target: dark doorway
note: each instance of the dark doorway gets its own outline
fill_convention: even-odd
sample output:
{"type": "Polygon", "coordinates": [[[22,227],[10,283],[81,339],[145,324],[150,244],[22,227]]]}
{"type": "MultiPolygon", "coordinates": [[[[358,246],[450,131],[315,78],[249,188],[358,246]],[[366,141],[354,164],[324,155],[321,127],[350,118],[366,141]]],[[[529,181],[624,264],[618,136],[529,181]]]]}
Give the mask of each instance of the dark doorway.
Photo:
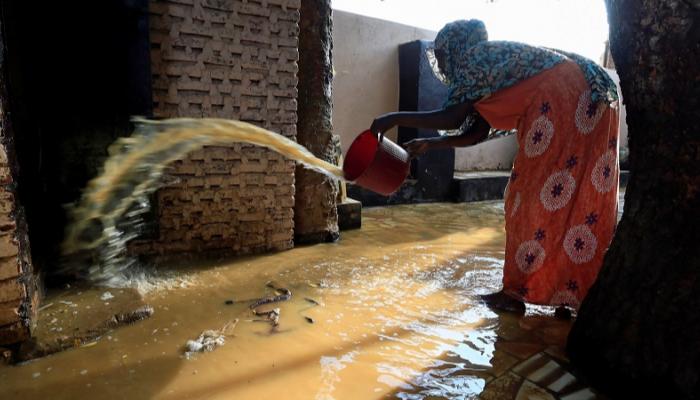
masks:
{"type": "Polygon", "coordinates": [[[133,115],[151,116],[151,87],[148,27],[148,0],[104,0],[100,1],[41,2],[3,1],[0,5],[2,30],[6,46],[5,71],[8,84],[11,121],[14,127],[17,156],[19,163],[18,189],[20,200],[26,211],[34,264],[45,274],[58,262],[59,250],[67,219],[64,205],[76,201],[86,183],[96,175],[107,154],[107,147],[118,137],[131,133],[129,118],[133,115]]]}

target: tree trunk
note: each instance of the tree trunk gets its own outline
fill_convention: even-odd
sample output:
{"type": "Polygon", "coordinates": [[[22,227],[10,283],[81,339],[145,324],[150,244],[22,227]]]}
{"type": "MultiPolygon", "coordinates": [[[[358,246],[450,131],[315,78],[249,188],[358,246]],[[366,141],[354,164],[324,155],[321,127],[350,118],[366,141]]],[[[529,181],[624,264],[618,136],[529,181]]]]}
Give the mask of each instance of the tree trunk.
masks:
{"type": "Polygon", "coordinates": [[[15,148],[16,135],[11,122],[7,81],[8,57],[6,37],[6,19],[0,20],[0,363],[7,361],[1,346],[16,344],[30,338],[35,324],[41,292],[42,283],[39,275],[34,269],[31,257],[28,229],[23,208],[17,193],[17,183],[20,169],[15,148]]]}
{"type": "Polygon", "coordinates": [[[700,241],[700,136],[698,125],[700,117],[700,0],[607,0],[613,57],[619,73],[626,106],[630,138],[630,179],[627,189],[624,213],[597,280],[584,301],[569,337],[568,350],[571,360],[588,374],[594,382],[625,398],[696,398],[700,392],[700,241]]]}
{"type": "MultiPolygon", "coordinates": [[[[309,149],[315,156],[336,164],[340,153],[338,136],[333,135],[331,117],[332,107],[331,92],[332,74],[332,13],[330,0],[302,0],[300,10],[298,108],[297,141],[309,149]]],[[[295,219],[295,243],[316,243],[338,239],[338,220],[336,202],[339,188],[338,183],[320,174],[301,167],[296,168],[295,219]]]]}

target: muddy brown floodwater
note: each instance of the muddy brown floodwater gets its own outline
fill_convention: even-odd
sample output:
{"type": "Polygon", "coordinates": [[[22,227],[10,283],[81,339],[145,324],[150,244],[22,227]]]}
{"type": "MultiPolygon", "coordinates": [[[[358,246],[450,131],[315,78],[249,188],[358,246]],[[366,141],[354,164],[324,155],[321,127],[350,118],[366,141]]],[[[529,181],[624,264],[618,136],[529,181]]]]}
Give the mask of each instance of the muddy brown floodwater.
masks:
{"type": "Polygon", "coordinates": [[[134,290],[74,287],[47,295],[37,331],[39,341],[80,329],[123,310],[150,303],[156,311],[151,318],[106,334],[99,341],[17,366],[0,366],[0,398],[45,399],[148,399],[270,399],[489,398],[514,398],[516,393],[548,395],[557,398],[573,392],[594,394],[569,372],[562,348],[571,322],[554,319],[549,309],[532,308],[526,316],[498,315],[479,303],[476,296],[500,288],[505,242],[502,201],[465,204],[436,204],[364,209],[362,230],[344,232],[340,242],[298,248],[275,254],[188,266],[158,267],[163,279],[155,283],[156,289],[141,296],[134,290]],[[277,333],[270,333],[270,324],[256,321],[244,300],[273,294],[267,282],[292,290],[291,300],[270,306],[281,308],[277,333]],[[185,359],[182,346],[207,329],[219,329],[236,318],[241,319],[222,347],[185,359]]]}

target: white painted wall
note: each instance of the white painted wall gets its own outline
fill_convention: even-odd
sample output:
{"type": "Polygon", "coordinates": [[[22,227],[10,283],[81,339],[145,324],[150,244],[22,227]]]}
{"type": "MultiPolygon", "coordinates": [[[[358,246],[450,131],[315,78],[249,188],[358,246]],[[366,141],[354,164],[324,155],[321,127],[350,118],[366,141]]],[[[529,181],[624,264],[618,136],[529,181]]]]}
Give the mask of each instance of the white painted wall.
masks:
{"type": "MultiPolygon", "coordinates": [[[[399,102],[399,82],[398,45],[420,39],[433,40],[436,32],[360,15],[334,10],[333,15],[333,33],[334,45],[333,52],[334,76],[332,97],[333,101],[333,120],[334,132],[340,136],[343,154],[358,134],[369,128],[374,118],[384,113],[397,111],[399,102]]],[[[395,128],[386,133],[388,138],[396,141],[397,131],[395,128]]]]}
{"type": "Polygon", "coordinates": [[[629,153],[628,148],[628,128],[626,122],[626,112],[622,95],[622,91],[620,87],[620,80],[618,75],[616,71],[611,69],[605,69],[611,77],[617,86],[618,93],[620,98],[620,111],[619,115],[620,121],[619,143],[620,151],[620,160],[625,161],[629,153]]]}
{"type": "Polygon", "coordinates": [[[489,140],[473,146],[457,148],[455,152],[455,171],[495,170],[510,170],[517,150],[517,143],[515,134],[510,136],[489,140]]]}

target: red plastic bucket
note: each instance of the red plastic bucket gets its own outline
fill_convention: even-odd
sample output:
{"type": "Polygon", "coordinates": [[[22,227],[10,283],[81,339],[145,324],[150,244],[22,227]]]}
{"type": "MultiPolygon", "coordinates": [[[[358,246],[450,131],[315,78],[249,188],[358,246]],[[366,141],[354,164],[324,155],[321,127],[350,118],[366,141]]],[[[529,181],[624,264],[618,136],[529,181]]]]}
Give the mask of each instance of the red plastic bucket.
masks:
{"type": "Polygon", "coordinates": [[[410,164],[409,154],[402,148],[385,137],[380,144],[375,134],[368,130],[359,135],[354,141],[347,152],[343,165],[344,176],[347,180],[385,196],[392,194],[399,188],[408,175],[410,164]]]}

